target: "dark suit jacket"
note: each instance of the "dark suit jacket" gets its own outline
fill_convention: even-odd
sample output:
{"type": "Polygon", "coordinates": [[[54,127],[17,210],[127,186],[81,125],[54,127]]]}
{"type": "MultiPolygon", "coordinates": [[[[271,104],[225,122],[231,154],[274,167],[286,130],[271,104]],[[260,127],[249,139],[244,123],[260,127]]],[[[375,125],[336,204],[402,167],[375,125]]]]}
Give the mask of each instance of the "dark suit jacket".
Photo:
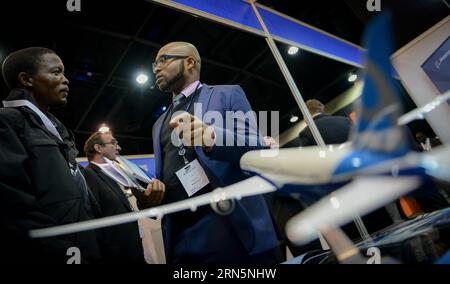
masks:
{"type": "MultiPolygon", "coordinates": [[[[350,131],[352,124],[351,120],[349,118],[341,116],[331,116],[323,114],[320,114],[313,118],[324,140],[325,144],[340,144],[348,141],[350,131]]],[[[300,144],[302,146],[310,146],[317,145],[309,127],[307,127],[299,134],[300,144]]]]}
{"type": "MultiPolygon", "coordinates": [[[[273,249],[277,246],[277,237],[268,208],[262,196],[252,196],[236,201],[235,209],[228,217],[213,221],[207,226],[192,231],[189,246],[200,252],[203,256],[199,257],[198,261],[206,261],[204,256],[208,254],[208,261],[214,262],[215,248],[211,247],[217,243],[218,238],[228,235],[236,236],[243,246],[243,256],[254,255],[273,249]]],[[[206,173],[213,188],[229,185],[249,177],[243,173],[239,166],[241,156],[248,151],[263,148],[263,141],[256,129],[256,125],[251,125],[253,133],[258,133],[258,146],[250,146],[247,140],[245,146],[236,147],[215,146],[210,155],[206,155],[201,147],[194,147],[199,161],[206,173]]],[[[211,86],[204,84],[199,94],[198,103],[202,104],[201,115],[204,116],[207,111],[216,111],[225,117],[225,111],[238,111],[249,112],[251,108],[242,89],[236,85],[229,85],[211,86]]],[[[153,128],[153,141],[155,157],[156,178],[163,181],[163,154],[160,142],[160,136],[165,114],[157,120],[153,128]]],[[[163,218],[162,226],[167,259],[169,263],[174,245],[169,216],[163,218]]],[[[238,133],[225,129],[223,125],[213,124],[217,140],[225,141],[225,137],[232,138],[235,142],[240,138],[238,133]]],[[[221,246],[228,245],[222,242],[221,246]]],[[[207,219],[214,217],[208,215],[207,219]]],[[[231,252],[234,249],[230,247],[231,252]]]]}
{"type": "MultiPolygon", "coordinates": [[[[139,233],[139,227],[137,222],[132,222],[102,229],[101,248],[104,262],[111,263],[145,263],[143,252],[142,242],[139,233]]],[[[127,198],[117,183],[109,177],[95,164],[90,163],[83,171],[85,177],[91,191],[93,198],[91,203],[95,205],[95,214],[97,218],[104,217],[131,212],[133,211],[127,198]]]]}

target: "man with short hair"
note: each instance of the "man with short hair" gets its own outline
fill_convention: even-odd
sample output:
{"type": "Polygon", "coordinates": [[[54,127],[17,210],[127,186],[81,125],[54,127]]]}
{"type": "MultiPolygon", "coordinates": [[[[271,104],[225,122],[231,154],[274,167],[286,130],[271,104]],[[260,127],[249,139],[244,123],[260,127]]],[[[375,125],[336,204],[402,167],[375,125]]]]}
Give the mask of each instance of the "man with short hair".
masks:
{"type": "MultiPolygon", "coordinates": [[[[124,171],[122,167],[116,160],[120,153],[121,148],[118,142],[110,131],[104,132],[97,131],[90,136],[85,143],[84,148],[89,164],[84,170],[83,173],[90,188],[94,199],[93,203],[97,204],[96,216],[98,218],[131,212],[137,209],[137,203],[140,208],[148,208],[159,204],[164,196],[165,186],[158,180],[154,178],[143,193],[133,190],[137,200],[132,198],[131,189],[136,187],[136,180],[132,180],[124,171]]],[[[157,262],[151,234],[149,230],[144,230],[143,227],[149,228],[146,220],[142,219],[137,222],[126,223],[102,229],[102,241],[101,246],[103,253],[103,261],[109,263],[144,263],[144,253],[142,240],[145,236],[148,241],[144,243],[151,246],[146,245],[146,259],[148,263],[153,263],[157,262]]]]}
{"type": "Polygon", "coordinates": [[[72,223],[92,219],[91,208],[88,196],[88,188],[75,159],[78,153],[75,147],[74,137],[57,118],[49,112],[50,108],[65,106],[69,92],[69,82],[64,73],[64,65],[56,53],[50,49],[39,47],[31,47],[11,53],[5,59],[2,66],[3,77],[7,86],[11,91],[3,103],[4,107],[0,109],[0,223],[1,230],[0,239],[0,249],[3,261],[13,262],[58,263],[66,263],[72,255],[68,248],[79,248],[81,262],[97,262],[100,258],[96,231],[89,231],[48,238],[30,239],[29,234],[30,230],[72,223]]]}
{"type": "MultiPolygon", "coordinates": [[[[349,136],[352,125],[351,119],[343,116],[333,116],[324,114],[325,107],[320,101],[315,99],[311,99],[306,102],[306,105],[313,118],[316,125],[323,139],[325,144],[339,144],[344,143],[349,140],[349,136]]],[[[299,134],[300,146],[312,146],[317,144],[313,136],[309,127],[307,127],[299,134]]]]}
{"type": "MultiPolygon", "coordinates": [[[[256,126],[252,121],[246,123],[242,118],[233,119],[236,127],[229,129],[217,121],[208,125],[198,117],[213,111],[225,121],[226,113],[250,112],[251,108],[242,89],[236,85],[209,86],[200,82],[201,58],[195,46],[186,42],[172,42],[162,47],[156,57],[152,67],[156,77],[156,83],[161,91],[169,93],[173,102],[165,113],[158,119],[153,128],[156,177],[162,180],[167,188],[163,203],[177,202],[209,192],[218,187],[224,187],[247,178],[239,167],[240,158],[247,151],[264,148],[264,142],[256,126]],[[194,105],[202,110],[194,115],[194,105]],[[234,145],[226,145],[229,140],[234,145]],[[254,146],[248,141],[255,141],[254,146]],[[238,141],[246,143],[237,144],[238,141]]],[[[162,224],[167,263],[278,263],[273,250],[278,245],[276,233],[268,209],[262,196],[251,196],[236,201],[234,210],[227,216],[217,215],[209,206],[198,207],[194,213],[185,211],[164,216],[162,224]]]]}

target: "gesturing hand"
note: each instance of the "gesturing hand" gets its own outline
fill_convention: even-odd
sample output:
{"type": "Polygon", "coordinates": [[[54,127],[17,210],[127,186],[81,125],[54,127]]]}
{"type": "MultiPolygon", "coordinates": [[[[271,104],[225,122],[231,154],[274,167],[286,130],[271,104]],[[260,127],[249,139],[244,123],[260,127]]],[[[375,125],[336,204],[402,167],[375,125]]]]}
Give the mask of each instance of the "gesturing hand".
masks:
{"type": "Polygon", "coordinates": [[[215,135],[213,127],[204,123],[198,118],[194,116],[187,112],[184,112],[172,118],[170,122],[170,126],[175,129],[178,135],[182,139],[184,146],[201,146],[207,149],[213,147],[215,143],[215,135]]]}

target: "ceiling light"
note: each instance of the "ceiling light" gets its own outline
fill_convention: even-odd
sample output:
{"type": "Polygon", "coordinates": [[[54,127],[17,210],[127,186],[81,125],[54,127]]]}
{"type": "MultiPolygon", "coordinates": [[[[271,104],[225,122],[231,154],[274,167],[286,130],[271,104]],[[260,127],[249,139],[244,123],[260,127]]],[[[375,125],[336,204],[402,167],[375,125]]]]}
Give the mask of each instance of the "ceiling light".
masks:
{"type": "Polygon", "coordinates": [[[100,128],[97,130],[101,133],[106,133],[110,131],[110,129],[107,125],[103,124],[102,124],[100,128]]]}
{"type": "Polygon", "coordinates": [[[146,74],[142,73],[140,73],[136,78],[136,82],[141,85],[146,83],[148,80],[148,76],[146,74]]]}
{"type": "Polygon", "coordinates": [[[289,47],[288,52],[289,55],[293,55],[297,53],[299,50],[299,48],[294,46],[290,46],[292,47],[289,47]]]}
{"type": "Polygon", "coordinates": [[[355,74],[350,74],[348,78],[348,81],[351,82],[355,82],[357,80],[358,76],[355,74]]]}
{"type": "Polygon", "coordinates": [[[297,122],[299,118],[298,116],[293,116],[290,118],[290,122],[293,123],[297,122]]]}

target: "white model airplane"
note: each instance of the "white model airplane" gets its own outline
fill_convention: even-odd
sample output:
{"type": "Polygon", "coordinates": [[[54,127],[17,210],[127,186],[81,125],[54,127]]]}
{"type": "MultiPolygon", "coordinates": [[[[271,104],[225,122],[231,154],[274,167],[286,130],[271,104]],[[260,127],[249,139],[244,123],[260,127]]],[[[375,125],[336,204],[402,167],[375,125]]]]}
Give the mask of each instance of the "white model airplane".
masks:
{"type": "Polygon", "coordinates": [[[241,160],[241,167],[245,170],[255,173],[274,182],[280,189],[287,188],[291,192],[296,192],[302,195],[314,194],[318,187],[327,191],[317,193],[325,197],[289,221],[286,228],[288,237],[297,244],[303,244],[317,238],[317,232],[330,226],[338,227],[350,222],[355,215],[363,216],[419,188],[430,175],[450,181],[450,146],[442,146],[424,154],[412,152],[405,129],[401,126],[413,119],[422,118],[429,112],[450,98],[450,92],[430,103],[399,118],[402,113],[401,109],[399,93],[391,76],[390,56],[393,50],[388,16],[381,16],[367,29],[368,48],[366,64],[367,74],[361,99],[361,105],[356,132],[352,143],[334,146],[318,147],[308,147],[297,149],[281,149],[275,157],[267,150],[246,153],[241,160]]]}

